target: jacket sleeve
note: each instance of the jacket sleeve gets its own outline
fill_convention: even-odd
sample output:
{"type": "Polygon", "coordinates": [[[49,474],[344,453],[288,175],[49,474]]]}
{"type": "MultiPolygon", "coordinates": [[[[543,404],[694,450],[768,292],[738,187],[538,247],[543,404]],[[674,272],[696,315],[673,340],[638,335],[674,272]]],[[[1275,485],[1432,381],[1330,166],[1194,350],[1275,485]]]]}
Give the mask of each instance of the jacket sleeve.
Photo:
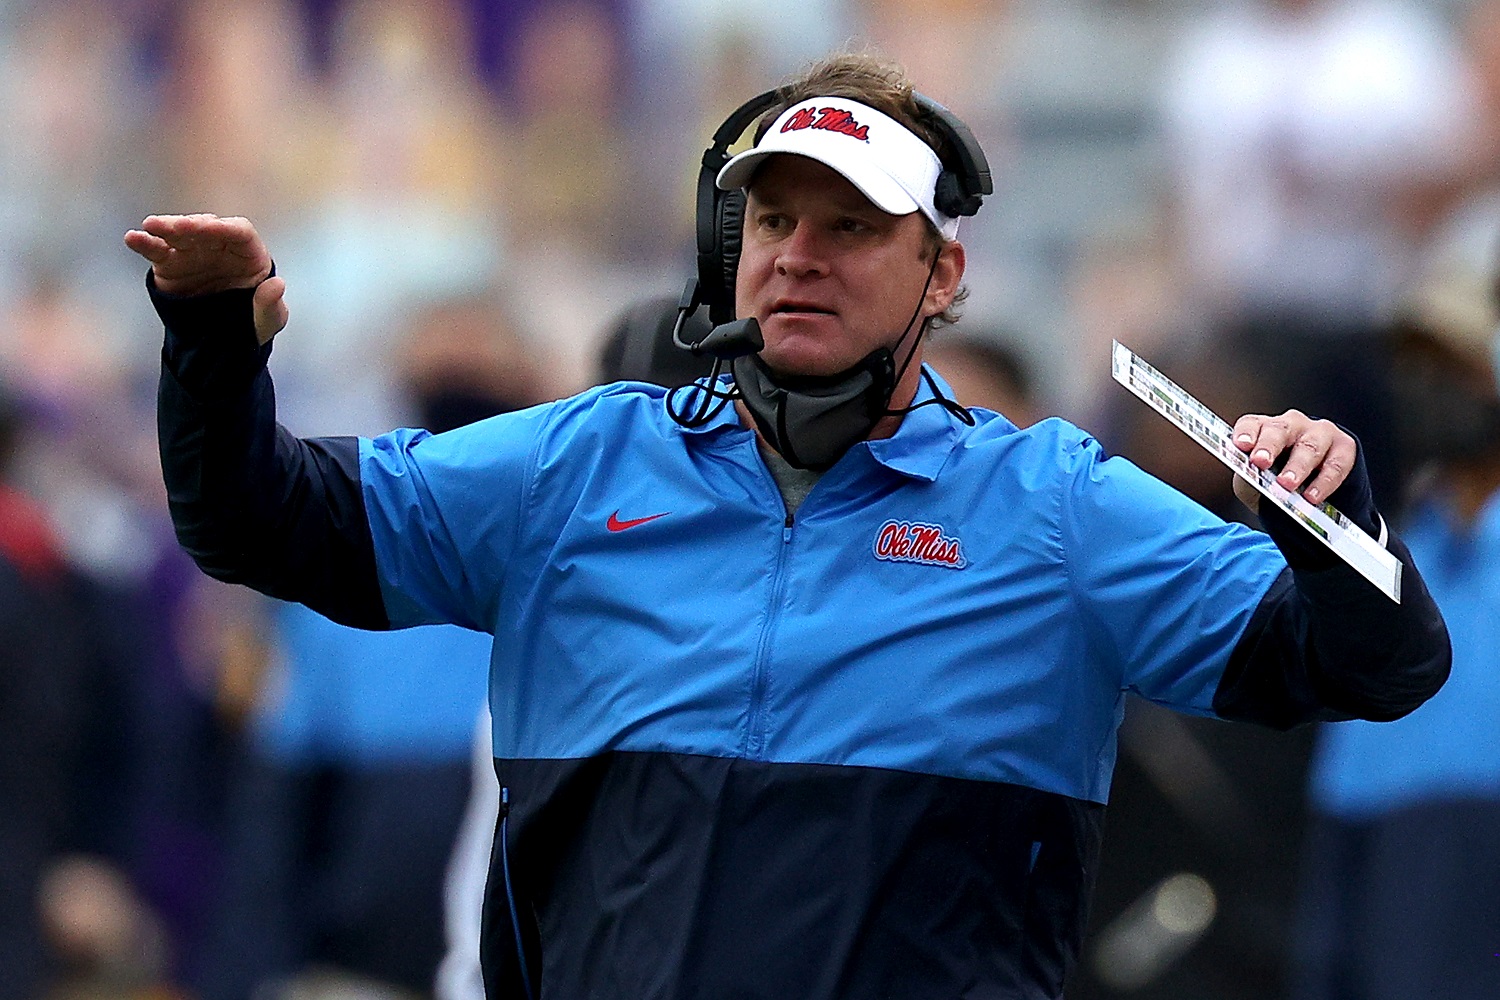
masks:
{"type": "MultiPolygon", "coordinates": [[[[1401,561],[1401,602],[1397,605],[1294,522],[1277,504],[1261,503],[1261,523],[1286,558],[1288,566],[1263,597],[1233,651],[1214,696],[1214,711],[1221,717],[1255,722],[1282,729],[1308,721],[1393,720],[1413,711],[1442,687],[1451,668],[1451,650],[1446,626],[1405,545],[1392,534],[1386,547],[1401,561]]],[[[1330,499],[1353,523],[1377,537],[1380,525],[1361,453],[1348,479],[1330,499]]]]}
{"type": "Polygon", "coordinates": [[[207,574],[223,581],[247,585],[273,597],[303,603],[339,623],[369,629],[390,628],[377,577],[374,550],[361,491],[357,438],[298,439],[276,423],[274,389],[266,366],[271,346],[257,344],[252,321],[253,290],[244,289],[193,297],[174,297],[158,290],[148,272],[147,288],[166,329],[157,404],[159,448],[170,513],[180,544],[207,574]]]}

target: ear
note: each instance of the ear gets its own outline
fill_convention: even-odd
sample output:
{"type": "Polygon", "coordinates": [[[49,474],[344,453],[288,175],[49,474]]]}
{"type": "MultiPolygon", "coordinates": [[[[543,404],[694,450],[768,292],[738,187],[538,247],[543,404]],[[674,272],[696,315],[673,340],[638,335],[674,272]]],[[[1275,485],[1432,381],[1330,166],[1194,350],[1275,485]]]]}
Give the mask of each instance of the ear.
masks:
{"type": "Polygon", "coordinates": [[[935,316],[947,309],[952,303],[960,288],[966,265],[966,254],[962,243],[955,241],[945,244],[940,250],[931,281],[923,306],[923,315],[935,316]]]}

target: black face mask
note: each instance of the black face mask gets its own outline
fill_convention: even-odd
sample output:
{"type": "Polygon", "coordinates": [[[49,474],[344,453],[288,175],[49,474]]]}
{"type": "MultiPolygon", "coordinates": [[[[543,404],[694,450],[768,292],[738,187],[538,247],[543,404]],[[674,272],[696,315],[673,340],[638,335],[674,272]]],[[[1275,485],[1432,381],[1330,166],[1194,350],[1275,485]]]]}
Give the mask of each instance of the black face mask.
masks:
{"type": "Polygon", "coordinates": [[[415,400],[420,426],[434,433],[440,433],[527,405],[524,401],[505,399],[492,392],[451,387],[420,393],[415,400]]]}
{"type": "Polygon", "coordinates": [[[765,440],[793,467],[818,471],[829,469],[853,444],[865,439],[885,414],[896,385],[895,359],[889,349],[879,348],[852,367],[834,375],[789,377],[774,375],[757,354],[744,355],[732,361],[732,371],[739,394],[765,440]]]}

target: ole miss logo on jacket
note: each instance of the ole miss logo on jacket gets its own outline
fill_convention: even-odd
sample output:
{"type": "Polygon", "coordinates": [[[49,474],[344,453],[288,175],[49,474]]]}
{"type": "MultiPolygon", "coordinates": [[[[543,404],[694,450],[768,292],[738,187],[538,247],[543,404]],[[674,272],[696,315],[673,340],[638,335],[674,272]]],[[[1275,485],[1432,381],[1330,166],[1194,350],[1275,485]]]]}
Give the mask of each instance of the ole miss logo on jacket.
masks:
{"type": "Polygon", "coordinates": [[[874,545],[874,555],[881,560],[908,562],[960,569],[968,565],[958,538],[945,535],[941,525],[895,520],[887,520],[877,533],[874,545]]]}

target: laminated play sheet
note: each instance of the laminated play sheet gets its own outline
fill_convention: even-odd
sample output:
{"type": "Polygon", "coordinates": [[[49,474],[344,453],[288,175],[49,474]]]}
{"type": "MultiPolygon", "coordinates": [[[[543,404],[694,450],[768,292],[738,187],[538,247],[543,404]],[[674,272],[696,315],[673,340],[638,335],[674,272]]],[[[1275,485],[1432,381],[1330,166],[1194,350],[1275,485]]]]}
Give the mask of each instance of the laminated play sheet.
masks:
{"type": "Polygon", "coordinates": [[[1232,426],[1138,356],[1116,341],[1112,353],[1112,376],[1267,497],[1291,513],[1295,520],[1390,598],[1400,603],[1401,564],[1397,558],[1330,504],[1314,505],[1299,493],[1279,485],[1273,472],[1256,468],[1232,441],[1232,426]]]}

